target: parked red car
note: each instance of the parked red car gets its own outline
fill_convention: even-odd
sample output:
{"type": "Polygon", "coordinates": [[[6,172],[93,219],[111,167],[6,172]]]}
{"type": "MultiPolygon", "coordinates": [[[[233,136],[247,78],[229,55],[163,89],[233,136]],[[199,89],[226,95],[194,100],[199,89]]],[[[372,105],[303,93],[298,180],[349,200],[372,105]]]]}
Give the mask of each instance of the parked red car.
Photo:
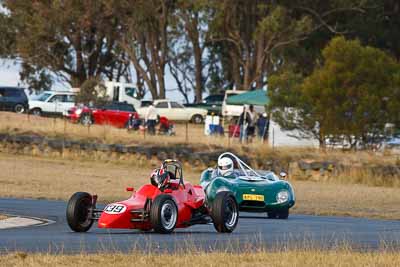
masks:
{"type": "Polygon", "coordinates": [[[83,125],[98,124],[105,124],[114,126],[120,128],[127,128],[130,118],[138,119],[139,117],[132,104],[120,102],[113,102],[103,106],[97,107],[80,106],[76,106],[68,110],[67,116],[70,121],[76,123],[82,123],[83,125]]]}

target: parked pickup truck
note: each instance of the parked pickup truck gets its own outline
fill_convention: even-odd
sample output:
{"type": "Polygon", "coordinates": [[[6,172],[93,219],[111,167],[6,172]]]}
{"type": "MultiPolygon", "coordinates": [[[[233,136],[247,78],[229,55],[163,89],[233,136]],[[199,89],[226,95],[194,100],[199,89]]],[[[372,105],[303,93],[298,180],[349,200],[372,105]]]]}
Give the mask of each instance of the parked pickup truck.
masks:
{"type": "Polygon", "coordinates": [[[184,104],[185,107],[202,108],[207,110],[208,114],[221,115],[222,104],[224,99],[224,95],[222,94],[217,94],[213,95],[210,95],[205,98],[204,99],[201,103],[196,103],[184,104]]]}
{"type": "MultiPolygon", "coordinates": [[[[164,99],[163,100],[155,100],[153,103],[157,111],[158,116],[167,118],[174,121],[189,121],[198,124],[202,123],[204,121],[204,117],[208,114],[206,109],[196,108],[185,107],[177,102],[164,99]]],[[[148,107],[142,107],[138,109],[138,113],[141,118],[144,118],[147,112],[148,107]]]]}

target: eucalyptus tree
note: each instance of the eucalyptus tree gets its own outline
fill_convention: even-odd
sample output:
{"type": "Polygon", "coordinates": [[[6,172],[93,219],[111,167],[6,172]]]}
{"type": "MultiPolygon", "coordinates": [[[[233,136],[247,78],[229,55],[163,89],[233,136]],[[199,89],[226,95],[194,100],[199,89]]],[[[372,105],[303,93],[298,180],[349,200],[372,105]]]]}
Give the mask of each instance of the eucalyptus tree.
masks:
{"type": "Polygon", "coordinates": [[[341,25],[337,25],[338,19],[343,14],[363,13],[365,0],[348,1],[344,0],[278,0],[274,1],[258,0],[247,1],[239,0],[212,1],[212,5],[215,10],[215,15],[210,23],[212,35],[210,39],[217,45],[224,47],[221,56],[225,58],[221,61],[227,77],[231,79],[236,88],[246,90],[265,86],[269,76],[285,63],[292,59],[288,57],[290,49],[295,54],[300,44],[322,29],[334,34],[342,33],[341,25]]]}
{"type": "Polygon", "coordinates": [[[29,69],[47,70],[61,77],[73,87],[78,87],[89,78],[102,78],[112,80],[118,80],[128,72],[127,62],[122,59],[123,52],[118,45],[118,41],[121,37],[119,15],[120,10],[113,4],[118,1],[98,0],[76,1],[18,1],[4,0],[3,4],[7,11],[7,15],[15,28],[15,54],[29,69]]]}
{"type": "Polygon", "coordinates": [[[316,67],[310,76],[304,78],[300,74],[286,70],[280,75],[272,78],[269,89],[269,94],[271,101],[270,109],[274,117],[283,128],[290,130],[298,130],[304,135],[315,136],[323,146],[326,136],[346,137],[349,143],[353,146],[361,140],[365,143],[384,134],[385,123],[393,123],[400,127],[400,65],[394,58],[381,50],[368,46],[362,46],[358,40],[347,40],[343,37],[336,37],[322,50],[323,62],[316,67]]]}
{"type": "Polygon", "coordinates": [[[128,0],[124,1],[120,1],[120,16],[123,22],[121,31],[124,33],[120,43],[137,72],[149,90],[153,99],[164,98],[166,94],[165,77],[166,68],[169,57],[169,47],[171,39],[171,33],[170,28],[172,16],[172,11],[174,7],[174,1],[164,0],[143,0],[131,1],[128,0]]]}

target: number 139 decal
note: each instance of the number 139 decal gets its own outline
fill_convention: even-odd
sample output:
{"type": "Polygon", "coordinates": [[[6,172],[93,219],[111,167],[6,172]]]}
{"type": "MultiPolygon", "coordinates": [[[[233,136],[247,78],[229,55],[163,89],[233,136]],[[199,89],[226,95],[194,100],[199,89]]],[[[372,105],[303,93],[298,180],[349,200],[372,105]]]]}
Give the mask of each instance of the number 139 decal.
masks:
{"type": "Polygon", "coordinates": [[[104,210],[105,213],[110,214],[118,214],[122,213],[126,211],[126,206],[122,204],[110,204],[109,206],[108,204],[104,210]]]}

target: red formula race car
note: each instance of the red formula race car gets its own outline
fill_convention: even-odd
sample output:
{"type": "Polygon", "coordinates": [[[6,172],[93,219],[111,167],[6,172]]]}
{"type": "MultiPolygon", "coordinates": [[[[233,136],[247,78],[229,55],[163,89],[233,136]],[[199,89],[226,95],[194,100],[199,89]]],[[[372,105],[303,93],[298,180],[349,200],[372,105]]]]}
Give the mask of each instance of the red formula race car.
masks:
{"type": "Polygon", "coordinates": [[[96,208],[97,196],[84,192],[76,192],[69,200],[66,213],[68,224],[73,231],[80,232],[85,232],[90,229],[94,221],[98,221],[98,228],[139,229],[144,231],[153,230],[159,233],[171,233],[176,228],[185,228],[192,225],[213,223],[216,230],[223,233],[229,233],[233,231],[238,223],[239,211],[235,198],[230,192],[219,192],[211,207],[207,203],[204,190],[201,186],[184,182],[182,172],[182,164],[175,160],[165,160],[160,168],[153,171],[150,179],[152,183],[142,186],[136,191],[132,188],[127,188],[128,191],[132,191],[132,195],[129,199],[109,204],[102,210],[96,208]]]}

